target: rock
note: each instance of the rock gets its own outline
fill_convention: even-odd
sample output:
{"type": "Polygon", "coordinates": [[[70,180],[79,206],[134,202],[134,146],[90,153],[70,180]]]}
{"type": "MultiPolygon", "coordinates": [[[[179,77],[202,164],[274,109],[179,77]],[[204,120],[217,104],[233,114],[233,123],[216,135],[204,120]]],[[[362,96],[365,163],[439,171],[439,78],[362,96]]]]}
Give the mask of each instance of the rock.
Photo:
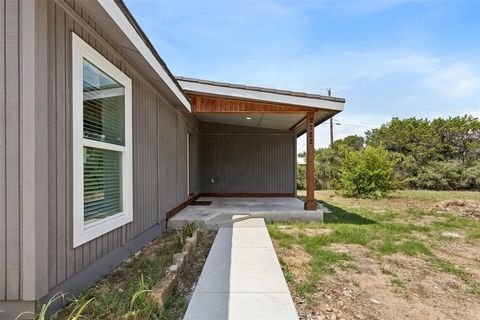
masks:
{"type": "Polygon", "coordinates": [[[375,304],[379,305],[380,303],[378,300],[374,299],[370,299],[371,302],[375,304]]]}
{"type": "Polygon", "coordinates": [[[347,290],[345,290],[344,292],[343,290],[343,295],[348,297],[352,297],[351,292],[347,290]]]}
{"type": "Polygon", "coordinates": [[[464,237],[460,234],[455,232],[446,231],[442,233],[443,238],[444,237],[451,238],[462,238],[464,237]]]}
{"type": "Polygon", "coordinates": [[[177,281],[177,274],[174,272],[168,272],[162,280],[153,287],[149,295],[150,299],[157,304],[158,308],[163,308],[164,305],[171,293],[172,293],[177,281]]]}

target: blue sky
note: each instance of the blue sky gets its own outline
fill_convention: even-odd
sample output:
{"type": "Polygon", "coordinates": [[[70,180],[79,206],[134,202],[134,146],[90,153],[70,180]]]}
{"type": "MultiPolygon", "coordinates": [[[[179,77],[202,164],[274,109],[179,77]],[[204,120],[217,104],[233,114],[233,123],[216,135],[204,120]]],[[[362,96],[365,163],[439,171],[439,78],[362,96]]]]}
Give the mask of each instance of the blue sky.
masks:
{"type": "MultiPolygon", "coordinates": [[[[332,88],[332,95],[346,98],[345,111],[336,117],[335,136],[339,138],[349,134],[360,134],[396,116],[403,118],[412,116],[428,118],[469,114],[480,116],[480,0],[430,1],[391,0],[365,1],[331,0],[315,1],[281,1],[259,0],[238,1],[148,0],[126,0],[127,5],[170,69],[174,74],[205,79],[325,94],[325,88],[332,88]]],[[[316,148],[328,145],[327,125],[320,125],[317,131],[316,148]]],[[[304,148],[304,139],[299,139],[299,152],[304,148]]]]}

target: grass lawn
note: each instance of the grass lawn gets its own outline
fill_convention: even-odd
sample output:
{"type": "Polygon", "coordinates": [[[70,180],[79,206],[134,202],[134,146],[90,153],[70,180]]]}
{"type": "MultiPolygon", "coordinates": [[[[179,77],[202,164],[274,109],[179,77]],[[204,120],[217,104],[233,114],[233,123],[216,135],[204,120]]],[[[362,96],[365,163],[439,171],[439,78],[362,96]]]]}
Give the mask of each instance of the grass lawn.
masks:
{"type": "Polygon", "coordinates": [[[268,226],[295,301],[302,318],[325,319],[343,318],[350,319],[442,319],[447,318],[478,319],[480,314],[480,221],[462,211],[461,201],[456,208],[444,205],[450,200],[467,200],[478,211],[480,200],[480,192],[399,191],[385,200],[344,198],[329,191],[319,191],[315,195],[319,202],[332,212],[325,215],[325,222],[316,224],[297,223],[293,224],[275,223],[268,226]]]}

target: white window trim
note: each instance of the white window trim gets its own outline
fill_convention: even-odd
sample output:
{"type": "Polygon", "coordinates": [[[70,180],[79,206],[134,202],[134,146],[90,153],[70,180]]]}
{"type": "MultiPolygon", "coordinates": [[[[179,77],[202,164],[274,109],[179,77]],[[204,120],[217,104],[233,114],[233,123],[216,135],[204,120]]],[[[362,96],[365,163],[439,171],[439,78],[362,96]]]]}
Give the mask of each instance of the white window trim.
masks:
{"type": "Polygon", "coordinates": [[[132,80],[74,33],[72,33],[72,70],[73,134],[73,247],[75,248],[91,240],[133,221],[133,194],[132,190],[133,180],[132,149],[132,80]],[[83,138],[83,62],[84,58],[106,73],[125,87],[125,146],[121,146],[87,139],[83,138]],[[83,146],[87,146],[122,152],[122,212],[88,224],[84,223],[83,158],[83,146]]]}
{"type": "Polygon", "coordinates": [[[186,164],[187,162],[186,169],[186,176],[187,194],[187,198],[189,197],[190,193],[190,149],[189,151],[190,143],[190,135],[191,134],[187,133],[186,140],[186,164]]]}

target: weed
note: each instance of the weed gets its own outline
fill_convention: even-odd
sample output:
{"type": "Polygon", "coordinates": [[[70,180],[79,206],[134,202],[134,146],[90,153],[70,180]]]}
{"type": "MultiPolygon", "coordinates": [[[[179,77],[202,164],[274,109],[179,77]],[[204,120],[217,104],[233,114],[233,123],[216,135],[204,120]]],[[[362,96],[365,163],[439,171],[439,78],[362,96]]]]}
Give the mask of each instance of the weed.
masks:
{"type": "MultiPolygon", "coordinates": [[[[65,293],[59,292],[52,297],[47,303],[42,305],[38,314],[27,312],[22,313],[15,318],[20,319],[25,316],[33,316],[33,320],[46,320],[49,307],[55,302],[60,299],[65,300],[65,293]]],[[[93,298],[86,301],[75,300],[71,303],[75,306],[74,307],[70,314],[64,320],[79,320],[84,318],[83,314],[86,307],[94,300],[93,298]]]]}
{"type": "Polygon", "coordinates": [[[180,229],[176,229],[178,237],[177,240],[181,248],[182,247],[186,244],[185,243],[187,238],[188,237],[192,236],[193,233],[196,227],[195,228],[195,223],[191,222],[189,222],[185,224],[182,229],[178,230],[180,229]]]}
{"type": "Polygon", "coordinates": [[[129,306],[129,311],[122,318],[137,318],[141,317],[145,318],[149,318],[150,316],[155,310],[155,306],[147,301],[147,294],[151,291],[145,283],[143,274],[142,274],[137,291],[134,292],[131,298],[129,306]]]}
{"type": "Polygon", "coordinates": [[[395,278],[391,280],[391,284],[394,286],[402,288],[406,287],[405,286],[405,285],[399,278],[395,278]]]}
{"type": "Polygon", "coordinates": [[[289,270],[287,265],[284,260],[280,257],[279,256],[279,261],[283,272],[286,279],[289,283],[293,282],[294,279],[293,276],[289,270]]]}
{"type": "Polygon", "coordinates": [[[457,267],[452,263],[451,262],[441,258],[437,257],[432,257],[430,260],[431,264],[435,266],[444,272],[456,275],[463,279],[470,277],[470,274],[466,271],[462,269],[457,267]]]}
{"type": "Polygon", "coordinates": [[[380,269],[382,273],[388,275],[392,276],[396,276],[396,273],[390,269],[386,268],[388,267],[381,266],[380,269]]]}

